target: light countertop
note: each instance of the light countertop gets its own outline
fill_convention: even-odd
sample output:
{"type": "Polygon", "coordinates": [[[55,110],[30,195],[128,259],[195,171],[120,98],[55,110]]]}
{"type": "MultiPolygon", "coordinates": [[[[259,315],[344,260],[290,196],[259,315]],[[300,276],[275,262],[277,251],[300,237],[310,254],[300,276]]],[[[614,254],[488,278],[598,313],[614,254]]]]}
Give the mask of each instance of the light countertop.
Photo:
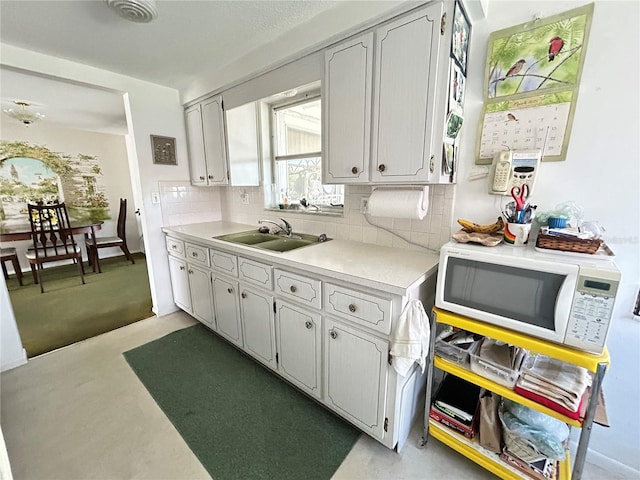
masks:
{"type": "Polygon", "coordinates": [[[437,272],[439,255],[425,251],[401,249],[345,240],[333,240],[282,253],[264,250],[249,246],[218,240],[213,237],[246,231],[257,231],[256,226],[226,222],[209,222],[169,227],[162,227],[164,232],[178,238],[261,261],[272,262],[278,266],[287,266],[345,281],[356,281],[361,285],[400,295],[404,295],[411,288],[437,272]]]}

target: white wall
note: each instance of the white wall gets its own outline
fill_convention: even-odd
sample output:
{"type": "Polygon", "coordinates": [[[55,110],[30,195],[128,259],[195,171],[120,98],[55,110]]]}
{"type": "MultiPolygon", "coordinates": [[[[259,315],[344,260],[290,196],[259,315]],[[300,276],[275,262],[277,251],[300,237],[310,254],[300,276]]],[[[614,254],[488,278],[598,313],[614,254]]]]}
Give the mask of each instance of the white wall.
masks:
{"type": "MultiPolygon", "coordinates": [[[[639,215],[640,197],[638,183],[640,179],[638,62],[640,3],[627,1],[597,1],[595,9],[568,153],[566,161],[542,163],[532,200],[542,210],[551,209],[558,203],[573,200],[583,207],[586,220],[599,220],[607,231],[607,242],[616,254],[616,261],[623,272],[622,292],[616,303],[613,325],[608,342],[612,365],[603,382],[611,428],[593,427],[590,448],[596,452],[640,471],[640,410],[638,406],[640,398],[640,320],[631,313],[640,278],[639,215]]],[[[477,129],[482,106],[483,79],[488,37],[491,32],[532,20],[535,13],[545,17],[581,6],[586,2],[492,1],[489,6],[488,19],[473,25],[465,107],[465,120],[461,140],[461,161],[454,205],[454,218],[468,218],[483,224],[493,221],[500,212],[496,197],[487,194],[488,183],[486,179],[471,182],[466,179],[474,163],[477,129]]]]}
{"type": "MultiPolygon", "coordinates": [[[[44,146],[52,151],[70,155],[74,157],[80,154],[96,156],[103,174],[98,177],[99,186],[104,188],[109,207],[111,219],[105,221],[97,235],[104,236],[116,236],[117,221],[119,210],[119,198],[128,198],[128,205],[126,229],[128,246],[131,252],[140,251],[140,235],[137,221],[134,214],[132,188],[124,136],[82,131],[56,127],[49,124],[45,121],[27,127],[12,120],[3,119],[0,139],[7,141],[25,141],[31,144],[44,146]]],[[[30,243],[31,242],[14,242],[10,245],[18,248],[18,255],[23,269],[30,270],[24,254],[30,243]]],[[[100,258],[123,254],[119,248],[101,250],[100,258]]],[[[81,246],[84,242],[81,236],[77,240],[81,246]]]]}
{"type": "Polygon", "coordinates": [[[26,352],[22,345],[10,299],[5,278],[1,275],[0,280],[0,371],[4,371],[21,365],[27,362],[27,357],[26,352]]]}

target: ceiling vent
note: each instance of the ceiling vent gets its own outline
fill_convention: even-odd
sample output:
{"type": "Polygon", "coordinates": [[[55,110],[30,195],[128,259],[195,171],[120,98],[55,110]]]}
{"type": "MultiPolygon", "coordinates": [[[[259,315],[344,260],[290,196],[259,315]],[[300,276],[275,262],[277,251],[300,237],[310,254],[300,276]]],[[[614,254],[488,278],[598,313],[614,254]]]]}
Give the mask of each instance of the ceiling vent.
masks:
{"type": "Polygon", "coordinates": [[[108,6],[116,12],[120,16],[128,20],[139,23],[147,23],[157,18],[158,12],[155,0],[105,0],[108,6]]]}

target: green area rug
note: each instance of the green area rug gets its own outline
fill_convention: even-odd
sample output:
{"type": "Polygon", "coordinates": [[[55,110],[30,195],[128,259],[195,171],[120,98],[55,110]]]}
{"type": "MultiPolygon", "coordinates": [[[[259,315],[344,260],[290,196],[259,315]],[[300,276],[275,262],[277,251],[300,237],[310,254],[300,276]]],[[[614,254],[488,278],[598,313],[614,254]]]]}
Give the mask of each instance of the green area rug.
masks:
{"type": "Polygon", "coordinates": [[[102,274],[93,273],[85,263],[85,286],[81,282],[76,265],[70,262],[65,265],[48,268],[43,272],[45,293],[40,293],[39,286],[34,284],[31,272],[23,274],[24,286],[20,287],[14,275],[6,282],[22,342],[29,358],[101,334],[154,315],[151,309],[152,303],[145,257],[141,254],[134,254],[135,264],[131,264],[124,256],[113,257],[101,260],[102,274]]]}
{"type": "Polygon", "coordinates": [[[124,353],[126,360],[205,468],[215,480],[296,479],[330,479],[359,436],[359,431],[339,418],[221,339],[201,324],[171,333],[155,341],[124,353]]]}

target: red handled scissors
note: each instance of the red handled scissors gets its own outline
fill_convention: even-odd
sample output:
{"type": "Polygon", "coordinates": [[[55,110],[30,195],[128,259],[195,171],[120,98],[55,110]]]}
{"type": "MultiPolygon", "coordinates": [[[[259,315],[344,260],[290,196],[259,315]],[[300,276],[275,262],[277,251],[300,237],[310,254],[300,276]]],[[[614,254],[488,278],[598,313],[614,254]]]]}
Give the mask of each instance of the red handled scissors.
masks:
{"type": "Polygon", "coordinates": [[[525,207],[529,192],[528,184],[524,184],[520,186],[516,186],[511,189],[511,194],[515,201],[516,205],[516,211],[522,211],[525,207]]]}

